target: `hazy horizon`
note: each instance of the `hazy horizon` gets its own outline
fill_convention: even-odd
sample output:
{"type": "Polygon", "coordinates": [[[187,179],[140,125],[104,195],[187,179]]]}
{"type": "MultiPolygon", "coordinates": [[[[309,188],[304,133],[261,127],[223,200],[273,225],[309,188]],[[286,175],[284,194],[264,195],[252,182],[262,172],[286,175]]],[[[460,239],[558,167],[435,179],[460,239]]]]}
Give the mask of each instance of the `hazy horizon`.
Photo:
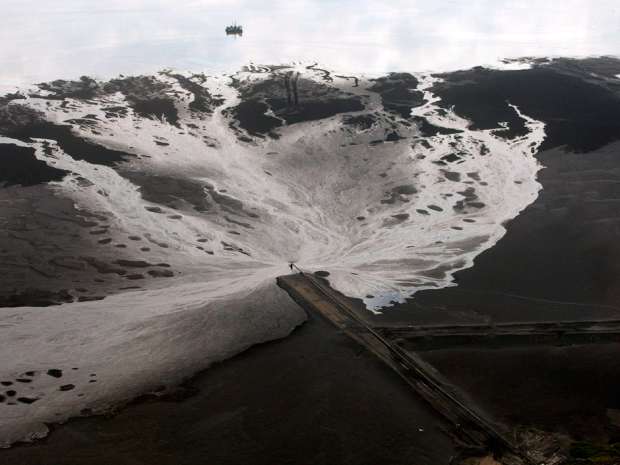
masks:
{"type": "Polygon", "coordinates": [[[275,1],[268,9],[247,0],[200,0],[178,4],[169,0],[112,0],[105,5],[87,6],[76,0],[62,0],[52,3],[39,0],[15,1],[3,1],[4,22],[0,35],[0,89],[58,78],[75,78],[85,74],[103,78],[124,74],[151,73],[167,67],[213,72],[233,72],[249,62],[268,64],[316,61],[322,65],[341,72],[377,74],[393,71],[447,71],[478,65],[492,65],[500,59],[527,56],[563,56],[618,55],[620,7],[610,0],[558,2],[508,1],[451,1],[442,3],[393,1],[376,5],[371,2],[299,1],[293,2],[275,1]],[[236,21],[244,26],[245,34],[240,38],[225,36],[224,26],[236,21]]]}

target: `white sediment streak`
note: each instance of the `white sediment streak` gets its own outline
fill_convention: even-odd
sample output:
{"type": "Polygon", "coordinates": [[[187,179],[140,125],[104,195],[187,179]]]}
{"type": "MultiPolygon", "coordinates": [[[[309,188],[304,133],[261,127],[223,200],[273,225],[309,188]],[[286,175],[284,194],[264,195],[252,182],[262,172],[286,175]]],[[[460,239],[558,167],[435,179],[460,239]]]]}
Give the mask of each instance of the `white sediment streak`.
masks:
{"type": "Polygon", "coordinates": [[[2,337],[0,345],[4,360],[0,376],[2,380],[30,379],[28,385],[16,381],[6,390],[17,389],[19,397],[39,399],[30,405],[1,405],[0,446],[7,446],[12,442],[45,436],[48,430],[45,423],[64,421],[88,408],[94,412],[104,411],[112,405],[130,400],[138,395],[178,384],[189,375],[216,362],[230,357],[254,344],[286,336],[305,319],[304,313],[277,287],[273,278],[280,270],[272,270],[272,279],[267,279],[264,269],[251,274],[247,270],[235,279],[231,275],[205,283],[173,283],[166,289],[118,294],[103,301],[69,304],[54,308],[24,308],[2,309],[2,337]],[[61,369],[61,379],[47,374],[48,369],[61,369]],[[66,393],[60,387],[69,385],[76,386],[66,393]],[[24,376],[27,371],[34,371],[33,377],[24,376]]]}
{"type": "MultiPolygon", "coordinates": [[[[493,130],[471,130],[467,121],[441,108],[430,90],[434,78],[418,75],[427,102],[412,113],[437,126],[458,131],[423,138],[415,126],[399,125],[401,141],[370,144],[392,128],[389,118],[379,118],[368,131],[344,125],[340,116],[282,127],[279,139],[258,139],[243,143],[235,136],[223,111],[239,102],[227,78],[209,78],[205,85],[227,102],[210,116],[192,114],[188,108],[189,96],[179,97],[180,126],[133,115],[115,119],[106,118],[104,105],[128,107],[120,93],[101,101],[74,101],[68,109],[40,99],[27,99],[24,103],[45,113],[50,120],[61,122],[89,114],[98,117],[97,134],[75,126],[82,136],[105,146],[130,152],[138,157],[117,169],[74,160],[52,141],[46,152],[41,141],[33,143],[38,158],[73,173],[55,186],[62,195],[71,197],[79,209],[105,213],[110,219],[111,231],[118,236],[140,235],[155,244],[148,253],[141,253],[137,245],[129,244],[128,252],[148,261],[169,263],[177,274],[173,279],[149,281],[144,289],[117,294],[96,302],[84,302],[44,308],[0,308],[0,350],[3,355],[0,379],[14,380],[29,369],[38,373],[28,387],[37,402],[19,407],[0,404],[0,446],[45,432],[44,422],[62,421],[86,408],[97,411],[161,385],[168,385],[256,343],[287,335],[305,316],[275,284],[275,276],[286,273],[289,261],[307,270],[328,270],[330,283],[345,294],[363,299],[371,311],[379,311],[392,301],[401,301],[422,289],[450,286],[453,272],[472,265],[474,257],[497,242],[505,232],[502,223],[514,217],[536,198],[540,185],[535,181],[539,166],[533,157],[544,137],[544,126],[513,108],[524,121],[529,133],[517,139],[504,139],[493,130]],[[160,194],[165,179],[180,179],[210,186],[197,191],[215,208],[203,213],[192,208],[190,196],[179,192],[174,207],[145,200],[147,190],[160,194]],[[127,170],[145,177],[142,190],[133,184],[127,170]],[[64,370],[62,381],[44,374],[50,367],[64,370]],[[59,391],[59,384],[75,384],[74,396],[59,391]],[[96,383],[89,383],[90,373],[96,373],[96,383]],[[152,213],[148,208],[159,207],[163,213],[152,213]]],[[[351,80],[335,78],[335,85],[346,91],[368,96],[365,113],[381,114],[380,98],[368,90],[368,81],[355,88],[351,80]]],[[[260,73],[239,73],[238,77],[261,79],[260,73]]],[[[317,79],[320,73],[301,68],[308,78],[317,79]]]]}
{"type": "Polygon", "coordinates": [[[422,289],[453,285],[452,275],[455,271],[472,266],[476,256],[496,243],[505,233],[504,222],[515,217],[521,210],[534,201],[541,186],[536,180],[536,174],[540,167],[534,156],[545,137],[544,124],[522,114],[516,106],[511,106],[524,121],[529,133],[518,139],[504,139],[495,134],[496,130],[469,130],[469,122],[437,106],[438,99],[429,90],[436,79],[429,76],[418,76],[427,101],[425,105],[414,109],[412,113],[439,127],[457,129],[460,133],[424,138],[424,143],[415,144],[410,153],[411,165],[407,173],[397,169],[403,183],[411,179],[419,190],[410,202],[401,206],[397,212],[411,215],[404,222],[389,228],[389,233],[383,230],[387,215],[369,215],[373,223],[356,242],[353,254],[337,257],[335,262],[321,266],[331,272],[330,282],[345,294],[363,298],[370,309],[378,310],[391,300],[400,302],[422,289]],[[458,159],[447,166],[435,164],[458,154],[458,159]],[[467,203],[467,198],[476,195],[476,199],[467,203]],[[457,203],[464,200],[463,208],[457,203]]]}

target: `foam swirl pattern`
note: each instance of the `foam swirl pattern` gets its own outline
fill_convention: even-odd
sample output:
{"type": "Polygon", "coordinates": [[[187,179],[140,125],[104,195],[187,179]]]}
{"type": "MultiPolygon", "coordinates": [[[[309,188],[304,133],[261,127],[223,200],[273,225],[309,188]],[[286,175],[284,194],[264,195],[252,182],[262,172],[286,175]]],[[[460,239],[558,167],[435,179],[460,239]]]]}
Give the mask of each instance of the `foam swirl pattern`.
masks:
{"type": "MultiPolygon", "coordinates": [[[[510,139],[502,122],[493,130],[471,130],[469,122],[440,107],[430,88],[436,78],[424,75],[393,76],[380,80],[334,75],[313,65],[286,67],[251,66],[232,76],[209,76],[167,72],[149,78],[123,79],[105,84],[84,79],[80,84],[54,83],[24,92],[25,98],[9,102],[6,107],[37,119],[31,133],[5,131],[1,143],[34,150],[36,159],[67,174],[47,185],[47,211],[68,214],[60,199],[70,202],[76,218],[98,218],[98,228],[77,232],[73,239],[50,228],[37,255],[48,275],[81,283],[87,278],[102,300],[82,299],[52,307],[2,308],[2,351],[10,360],[0,370],[0,378],[17,386],[24,372],[33,371],[25,405],[0,404],[0,444],[45,434],[44,422],[61,421],[87,408],[94,412],[163,384],[167,385],[255,343],[287,335],[305,316],[274,284],[274,277],[286,273],[289,261],[308,271],[328,270],[330,284],[346,295],[363,299],[370,311],[379,312],[423,289],[451,286],[453,272],[471,266],[475,257],[498,241],[506,231],[502,225],[531,203],[538,194],[536,151],[544,138],[544,125],[513,108],[527,129],[525,136],[510,139]],[[59,368],[81,395],[69,397],[45,371],[59,368]],[[79,241],[95,244],[86,251],[77,249],[79,241]],[[62,134],[61,125],[70,125],[70,131],[62,134]],[[97,373],[93,384],[86,373],[97,373]]],[[[41,199],[23,190],[20,195],[36,206],[41,199]]],[[[34,228],[25,229],[21,237],[33,241],[34,228]]]]}

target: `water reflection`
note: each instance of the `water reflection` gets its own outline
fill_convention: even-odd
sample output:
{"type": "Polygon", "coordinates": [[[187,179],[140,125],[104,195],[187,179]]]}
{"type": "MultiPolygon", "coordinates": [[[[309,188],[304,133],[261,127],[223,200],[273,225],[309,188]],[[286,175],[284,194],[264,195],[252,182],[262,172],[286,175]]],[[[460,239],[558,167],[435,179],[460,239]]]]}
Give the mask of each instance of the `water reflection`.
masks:
{"type": "Polygon", "coordinates": [[[167,67],[229,71],[249,62],[266,63],[290,62],[295,60],[316,61],[344,72],[380,73],[390,70],[445,70],[495,62],[498,58],[528,55],[565,55],[620,54],[620,8],[616,0],[518,0],[453,0],[435,1],[397,0],[382,2],[366,0],[277,0],[256,2],[252,0],[110,0],[102,4],[73,0],[0,0],[3,22],[0,33],[0,85],[90,74],[102,77],[124,73],[150,72],[167,67]],[[244,26],[243,38],[227,37],[223,29],[234,21],[244,26]]]}

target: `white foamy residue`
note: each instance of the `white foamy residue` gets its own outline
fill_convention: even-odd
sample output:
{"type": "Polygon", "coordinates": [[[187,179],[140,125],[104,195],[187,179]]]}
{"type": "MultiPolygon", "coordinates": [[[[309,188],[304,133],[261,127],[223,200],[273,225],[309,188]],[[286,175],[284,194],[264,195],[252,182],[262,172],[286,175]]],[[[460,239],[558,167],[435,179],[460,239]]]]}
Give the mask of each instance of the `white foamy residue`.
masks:
{"type": "MultiPolygon", "coordinates": [[[[288,261],[306,270],[328,270],[331,284],[346,295],[362,298],[370,310],[379,311],[391,301],[401,301],[422,289],[451,286],[453,272],[471,266],[475,257],[498,241],[505,232],[502,223],[514,217],[536,198],[540,185],[535,181],[538,168],[534,155],[544,137],[544,126],[515,109],[530,131],[520,139],[506,140],[490,130],[469,130],[467,121],[441,108],[430,90],[434,78],[418,75],[427,103],[412,113],[437,126],[459,131],[423,138],[415,127],[400,126],[401,141],[370,144],[386,135],[387,119],[380,119],[367,131],[344,125],[340,116],[282,127],[280,137],[241,142],[229,127],[230,120],[222,111],[239,103],[227,77],[209,78],[205,84],[213,94],[221,94],[227,101],[210,116],[196,116],[187,107],[192,97],[179,88],[180,127],[132,114],[124,118],[107,119],[102,105],[128,106],[120,93],[103,101],[73,101],[75,108],[61,110],[59,103],[30,98],[25,102],[58,122],[90,115],[98,116],[97,134],[74,127],[89,140],[138,155],[128,166],[143,175],[208,182],[212,189],[202,192],[212,203],[217,195],[242,203],[242,210],[198,212],[181,199],[174,209],[144,200],[143,192],[121,170],[74,160],[51,141],[51,153],[44,152],[42,141],[34,143],[38,158],[73,173],[56,186],[62,194],[73,198],[78,208],[111,215],[111,231],[118,236],[141,235],[154,244],[145,260],[168,262],[177,273],[175,278],[151,281],[147,288],[110,296],[102,301],[67,304],[59,307],[0,309],[2,321],[0,347],[4,357],[0,378],[13,378],[25,370],[59,367],[68,373],[62,383],[84,384],[83,373],[97,372],[98,383],[87,384],[79,398],[62,396],[54,379],[43,376],[31,383],[40,400],[17,409],[1,406],[0,432],[3,444],[32,435],[43,422],[64,420],[86,407],[96,410],[160,384],[168,384],[258,342],[284,336],[303,320],[303,313],[273,285],[275,276],[286,273],[288,261]],[[146,207],[160,207],[164,214],[150,212],[146,207]]],[[[355,88],[351,80],[335,78],[335,85],[351,93],[369,96],[365,113],[382,112],[379,96],[368,91],[368,81],[355,88]]],[[[262,78],[255,73],[238,73],[238,78],[262,78]]],[[[302,68],[307,78],[318,79],[316,72],[302,68]]]]}

